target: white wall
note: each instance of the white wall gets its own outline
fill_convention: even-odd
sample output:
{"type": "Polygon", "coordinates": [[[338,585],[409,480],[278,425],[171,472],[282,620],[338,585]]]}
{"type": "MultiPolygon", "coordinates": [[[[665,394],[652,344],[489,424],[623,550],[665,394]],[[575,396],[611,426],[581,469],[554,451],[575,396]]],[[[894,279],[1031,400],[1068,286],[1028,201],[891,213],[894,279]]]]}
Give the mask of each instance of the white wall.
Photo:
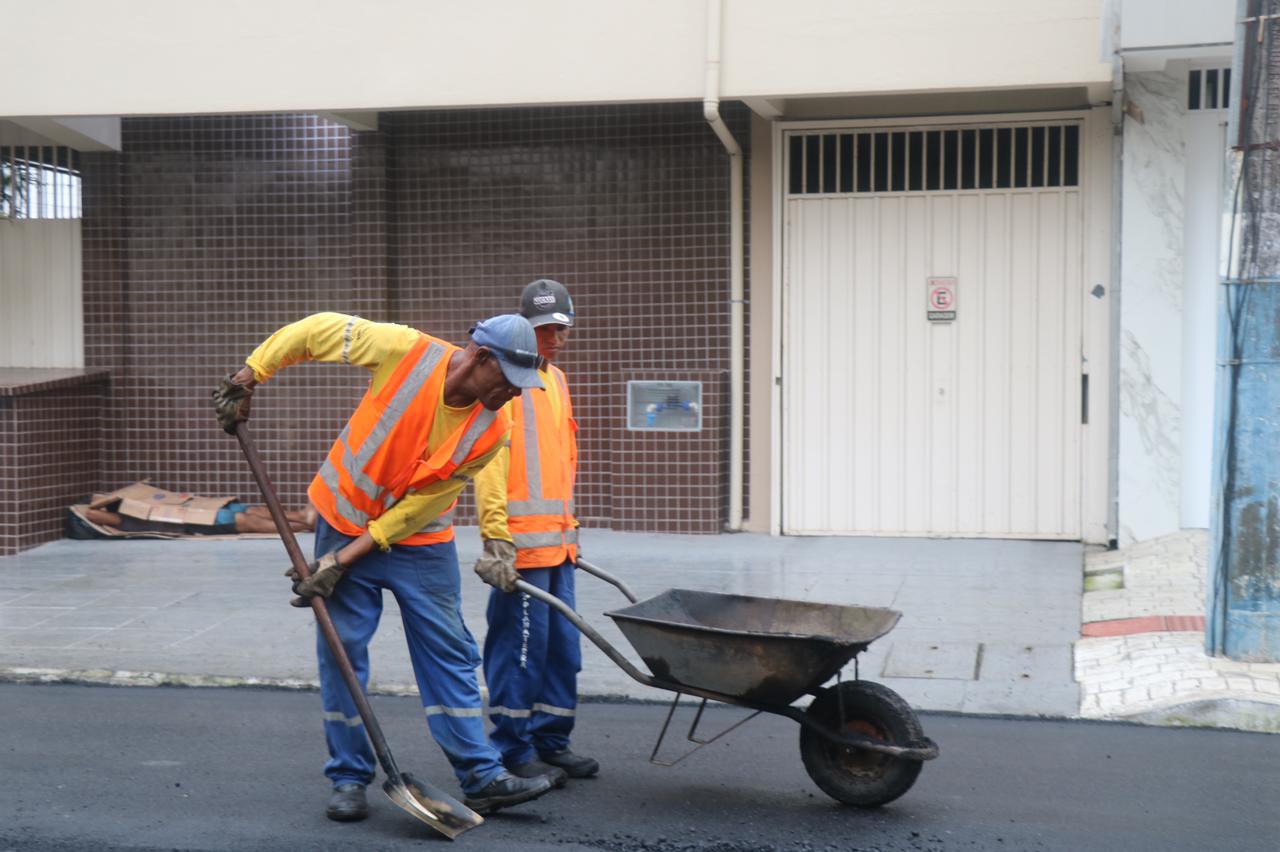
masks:
{"type": "Polygon", "coordinates": [[[81,268],[81,224],[79,220],[0,220],[0,334],[0,367],[84,367],[81,268]]]}
{"type": "MultiPolygon", "coordinates": [[[[7,32],[42,32],[57,21],[56,51],[42,38],[9,39],[0,55],[0,78],[24,83],[0,88],[0,116],[66,116],[273,111],[335,111],[477,105],[570,103],[698,99],[704,91],[705,5],[697,0],[495,0],[452,3],[417,0],[159,0],[44,0],[38,3],[0,0],[0,17],[7,32]]],[[[722,92],[728,98],[1088,85],[1105,93],[1111,66],[1100,57],[1101,0],[917,0],[909,4],[866,0],[724,0],[722,92]]]]}
{"type": "Polygon", "coordinates": [[[1219,247],[1223,218],[1223,185],[1227,114],[1225,110],[1193,112],[1186,114],[1186,177],[1185,246],[1183,296],[1181,496],[1180,521],[1183,528],[1207,528],[1210,522],[1216,354],[1219,247]]]}
{"type": "Polygon", "coordinates": [[[1236,8],[1236,0],[1121,0],[1121,46],[1124,50],[1233,42],[1236,8]]]}
{"type": "Polygon", "coordinates": [[[1183,99],[1186,91],[1181,74],[1154,72],[1125,75],[1127,100],[1141,110],[1141,122],[1132,113],[1125,118],[1124,141],[1121,296],[1119,464],[1119,538],[1121,545],[1158,536],[1179,529],[1180,497],[1185,156],[1183,99]]]}

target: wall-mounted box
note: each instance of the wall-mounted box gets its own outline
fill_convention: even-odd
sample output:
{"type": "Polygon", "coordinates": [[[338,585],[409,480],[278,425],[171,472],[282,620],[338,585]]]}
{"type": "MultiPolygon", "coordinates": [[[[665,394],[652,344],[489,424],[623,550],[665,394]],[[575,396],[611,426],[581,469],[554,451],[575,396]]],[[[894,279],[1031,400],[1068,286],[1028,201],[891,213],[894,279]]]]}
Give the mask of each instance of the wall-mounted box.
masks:
{"type": "Polygon", "coordinates": [[[702,381],[653,381],[633,380],[627,382],[627,429],[637,431],[669,431],[696,432],[702,430],[702,381]]]}

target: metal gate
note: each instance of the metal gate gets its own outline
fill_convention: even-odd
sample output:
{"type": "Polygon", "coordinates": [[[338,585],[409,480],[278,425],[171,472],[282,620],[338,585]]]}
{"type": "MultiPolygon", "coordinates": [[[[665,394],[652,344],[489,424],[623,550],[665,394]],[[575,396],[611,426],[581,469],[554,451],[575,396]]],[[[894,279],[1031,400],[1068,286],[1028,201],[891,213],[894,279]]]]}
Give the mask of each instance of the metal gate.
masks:
{"type": "Polygon", "coordinates": [[[1082,214],[1079,123],[1058,121],[1009,124],[804,130],[784,134],[786,156],[783,247],[782,526],[785,533],[1014,537],[1066,539],[1080,538],[1080,428],[1084,417],[1081,360],[1082,214]]]}

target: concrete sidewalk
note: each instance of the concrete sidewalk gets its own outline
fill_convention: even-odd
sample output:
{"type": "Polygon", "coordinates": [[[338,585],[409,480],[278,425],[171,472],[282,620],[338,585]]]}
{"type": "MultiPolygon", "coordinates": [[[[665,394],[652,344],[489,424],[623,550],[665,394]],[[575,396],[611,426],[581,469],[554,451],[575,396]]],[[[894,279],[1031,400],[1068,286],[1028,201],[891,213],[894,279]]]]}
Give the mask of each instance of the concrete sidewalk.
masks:
{"type": "MultiPolygon", "coordinates": [[[[587,558],[624,578],[642,599],[672,587],[895,608],[904,614],[897,627],[861,657],[860,676],[887,684],[919,709],[1070,717],[1078,714],[1080,693],[1072,672],[1072,646],[1080,633],[1082,549],[1079,544],[1009,541],[770,537],[761,535],[679,536],[590,531],[584,535],[587,558]]],[[[316,683],[311,612],[289,608],[284,549],[277,540],[185,541],[63,541],[0,560],[0,679],[85,681],[127,684],[263,684],[304,687],[316,683]]],[[[394,600],[387,596],[387,611],[372,647],[373,691],[416,691],[394,600]]],[[[671,695],[635,683],[585,639],[581,694],[667,700],[671,695]]],[[[633,660],[640,662],[604,612],[626,603],[613,587],[584,574],[578,574],[578,611],[633,660]]],[[[480,548],[475,529],[458,529],[466,621],[482,643],[487,589],[469,570],[480,548]]]]}

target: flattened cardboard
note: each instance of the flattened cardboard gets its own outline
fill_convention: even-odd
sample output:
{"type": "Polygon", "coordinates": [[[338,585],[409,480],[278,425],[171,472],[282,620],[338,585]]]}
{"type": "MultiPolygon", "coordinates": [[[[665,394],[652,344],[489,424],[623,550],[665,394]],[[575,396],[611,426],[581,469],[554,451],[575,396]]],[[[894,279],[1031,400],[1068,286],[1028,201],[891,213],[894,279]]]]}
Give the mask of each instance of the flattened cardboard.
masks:
{"type": "Polygon", "coordinates": [[[69,512],[76,516],[79,522],[102,538],[141,539],[190,539],[213,540],[252,539],[264,539],[277,538],[276,534],[262,533],[207,534],[194,534],[187,532],[183,526],[175,525],[172,531],[158,530],[125,531],[115,527],[96,524],[89,520],[87,513],[88,508],[102,508],[82,504],[69,507],[69,512]]]}
{"type": "Polygon", "coordinates": [[[90,505],[95,508],[110,508],[114,499],[119,499],[119,504],[114,511],[137,519],[165,523],[203,525],[210,526],[215,523],[218,510],[237,499],[233,496],[221,497],[205,497],[186,492],[172,492],[152,486],[145,481],[141,481],[100,497],[95,496],[90,505]]]}

